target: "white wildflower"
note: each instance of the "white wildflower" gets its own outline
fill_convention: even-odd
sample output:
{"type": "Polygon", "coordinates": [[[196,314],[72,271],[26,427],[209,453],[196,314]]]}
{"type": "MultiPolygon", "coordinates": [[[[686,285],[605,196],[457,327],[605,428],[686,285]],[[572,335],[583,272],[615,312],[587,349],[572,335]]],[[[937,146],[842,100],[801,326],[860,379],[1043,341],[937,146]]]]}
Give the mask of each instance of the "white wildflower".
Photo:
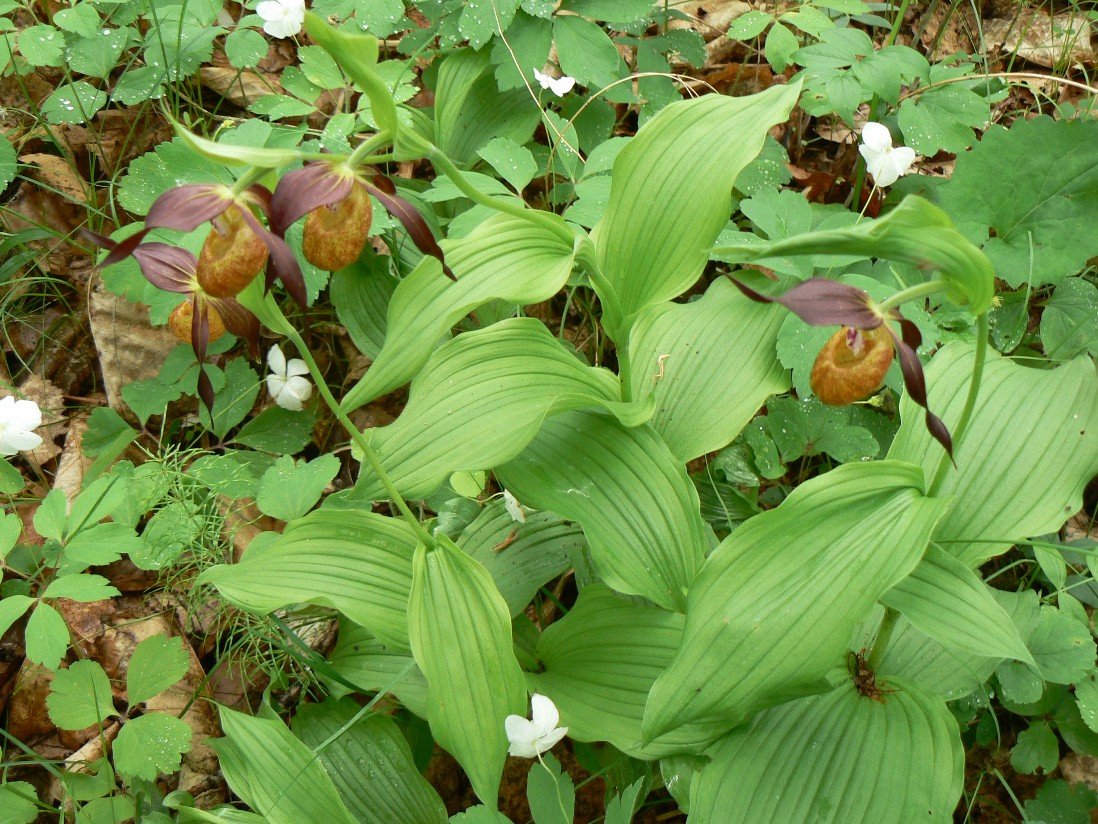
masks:
{"type": "Polygon", "coordinates": [[[862,130],[862,145],[858,148],[866,163],[867,171],[872,175],[877,186],[882,187],[890,186],[901,176],[909,171],[916,158],[915,150],[902,146],[893,148],[891,134],[885,125],[875,122],[867,122],[862,130]]]}
{"type": "Polygon", "coordinates": [[[20,451],[33,449],[42,444],[43,439],[32,431],[42,424],[42,415],[38,404],[30,400],[17,400],[12,395],[0,399],[0,455],[8,456],[13,455],[20,451]]]}
{"type": "Polygon", "coordinates": [[[509,754],[516,757],[533,758],[550,749],[568,733],[568,727],[557,727],[559,720],[559,713],[551,699],[538,693],[534,693],[531,699],[532,711],[532,720],[516,715],[509,715],[505,720],[505,730],[510,743],[509,754]]]}
{"type": "Polygon", "coordinates": [[[549,90],[558,97],[562,97],[570,91],[575,86],[576,82],[575,78],[566,75],[558,78],[555,78],[534,68],[534,72],[535,78],[543,89],[549,90]]]}
{"type": "Polygon", "coordinates": [[[309,369],[303,360],[294,358],[288,361],[277,343],[269,351],[267,361],[271,371],[266,380],[268,392],[279,406],[292,411],[302,410],[305,402],[311,397],[313,388],[308,379],[302,376],[309,374],[309,369]]]}
{"type": "Polygon", "coordinates": [[[305,5],[304,0],[262,0],[256,7],[256,13],[264,20],[263,29],[270,36],[281,39],[293,37],[301,31],[304,25],[305,5]]]}

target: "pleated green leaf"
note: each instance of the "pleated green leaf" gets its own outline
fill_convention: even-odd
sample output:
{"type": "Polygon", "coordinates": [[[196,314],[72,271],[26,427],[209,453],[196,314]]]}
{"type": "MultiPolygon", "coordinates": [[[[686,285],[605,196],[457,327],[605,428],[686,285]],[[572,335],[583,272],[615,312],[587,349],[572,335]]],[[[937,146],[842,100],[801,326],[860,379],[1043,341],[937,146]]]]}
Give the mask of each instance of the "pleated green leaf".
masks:
{"type": "MultiPolygon", "coordinates": [[[[1025,368],[989,350],[977,401],[967,430],[955,448],[956,471],[951,468],[939,493],[952,498],[952,506],[933,537],[949,553],[971,567],[1003,552],[1020,539],[1055,531],[1081,507],[1083,487],[1098,471],[1098,379],[1090,357],[1081,357],[1051,370],[1025,368]]],[[[974,361],[974,346],[955,341],[937,352],[925,373],[930,405],[950,427],[955,425],[965,401],[974,361]]],[[[889,457],[921,465],[929,479],[945,456],[924,428],[922,411],[905,397],[901,403],[902,424],[889,451],[889,457]]]]}
{"type": "MultiPolygon", "coordinates": [[[[428,686],[426,680],[409,651],[396,649],[382,643],[368,630],[345,618],[341,618],[336,644],[329,661],[334,671],[362,692],[391,692],[409,711],[426,718],[428,686]]],[[[329,688],[334,695],[345,695],[348,691],[346,685],[331,681],[329,688]]]]}
{"type": "Polygon", "coordinates": [[[932,543],[920,562],[910,575],[882,595],[881,602],[904,615],[916,628],[948,647],[983,657],[1012,658],[1034,664],[1031,654],[1010,617],[994,598],[985,583],[964,564],[932,543]]]}
{"type": "Polygon", "coordinates": [[[222,707],[220,711],[221,725],[226,737],[207,741],[217,753],[223,774],[231,789],[270,824],[300,824],[309,820],[330,824],[356,824],[316,754],[294,736],[280,719],[250,716],[222,707]]]}
{"type": "Polygon", "coordinates": [[[658,435],[646,425],[628,429],[610,415],[578,409],[547,420],[536,437],[512,462],[496,469],[498,478],[524,503],[580,523],[589,542],[592,557],[604,582],[623,593],[642,595],[666,608],[682,611],[686,603],[685,592],[701,564],[711,534],[701,519],[697,492],[680,461],[672,455],[658,435]]]}
{"type": "Polygon", "coordinates": [[[348,809],[360,824],[444,824],[448,820],[442,799],[416,768],[408,743],[394,721],[386,715],[372,713],[354,721],[361,708],[351,700],[329,700],[322,703],[302,704],[293,722],[293,731],[305,745],[316,752],[348,809]]]}
{"type": "Polygon", "coordinates": [[[581,528],[551,513],[541,512],[527,514],[525,523],[516,523],[507,511],[503,501],[497,500],[487,505],[481,513],[462,533],[458,541],[462,549],[487,568],[508,605],[512,618],[526,609],[539,587],[563,574],[571,565],[571,554],[586,545],[581,528]]]}
{"type": "Polygon", "coordinates": [[[645,741],[695,720],[714,720],[730,730],[762,708],[824,690],[823,676],[841,664],[852,632],[869,614],[880,595],[912,571],[923,554],[931,532],[946,507],[944,501],[924,497],[922,471],[908,463],[888,462],[846,464],[801,485],[777,508],[748,520],[713,552],[690,587],[683,643],[678,653],[652,690],[644,721],[645,741]]]}
{"type": "MultiPolygon", "coordinates": [[[[641,404],[621,404],[618,378],[605,369],[586,366],[560,344],[540,321],[530,318],[510,318],[478,331],[467,332],[439,347],[413,382],[405,409],[395,423],[369,432],[374,448],[393,481],[404,497],[421,498],[433,492],[456,470],[487,470],[514,457],[533,438],[545,417],[567,409],[594,405],[610,409],[626,418],[627,423],[638,424],[648,415],[641,404]]],[[[354,497],[369,500],[387,497],[386,490],[367,464],[362,467],[354,497]]]]}
{"type": "Polygon", "coordinates": [[[484,221],[466,237],[440,244],[458,281],[447,279],[437,258],[425,257],[412,273],[400,283],[389,302],[385,343],[369,370],[343,399],[342,408],[348,412],[409,381],[424,364],[438,343],[459,319],[489,300],[498,299],[515,304],[527,304],[549,299],[561,289],[572,270],[574,246],[548,229],[516,216],[496,215],[484,221]]]}
{"type": "Polygon", "coordinates": [[[395,648],[408,650],[407,602],[412,580],[412,560],[417,540],[406,522],[361,510],[335,510],[321,509],[291,523],[273,545],[258,553],[245,552],[239,564],[215,566],[202,574],[198,581],[216,586],[222,597],[243,608],[262,613],[303,601],[333,607],[395,648]]]}
{"type": "Polygon", "coordinates": [[[691,795],[691,824],[759,824],[763,822],[812,822],[822,824],[914,824],[918,822],[950,822],[962,789],[964,757],[957,723],[942,700],[928,695],[913,685],[897,679],[884,685],[878,701],[860,694],[850,680],[826,694],[802,699],[764,711],[746,727],[732,733],[711,751],[712,761],[702,772],[691,795]]]}
{"type": "Polygon", "coordinates": [[[526,87],[501,92],[496,82],[489,49],[478,51],[467,48],[452,52],[441,62],[435,94],[435,131],[439,147],[451,160],[464,166],[479,160],[477,152],[495,137],[508,138],[521,145],[530,139],[540,120],[540,109],[531,102],[526,87]]]}
{"type": "Polygon", "coordinates": [[[537,644],[537,657],[544,669],[527,677],[537,691],[552,698],[561,714],[561,724],[569,727],[569,737],[581,741],[608,741],[631,756],[648,760],[683,751],[700,751],[722,733],[721,729],[712,730],[698,724],[678,729],[644,747],[641,743],[641,721],[650,687],[670,661],[682,641],[683,615],[656,607],[639,606],[617,596],[603,584],[592,584],[582,589],[578,601],[565,617],[545,629],[537,644]]]}
{"type": "Polygon", "coordinates": [[[702,299],[686,304],[660,303],[640,313],[630,335],[629,347],[632,370],[632,396],[639,399],[654,390],[657,410],[650,423],[677,457],[684,462],[725,446],[743,429],[769,396],[789,389],[789,374],[778,363],[775,351],[778,330],[788,313],[775,304],[759,304],[746,298],[727,280],[714,281],[702,299]]]}
{"type": "Polygon", "coordinates": [[[917,629],[900,616],[878,668],[878,677],[903,678],[930,692],[949,700],[961,698],[970,694],[991,677],[1003,658],[981,656],[948,648],[917,629]]]}
{"type": "Polygon", "coordinates": [[[506,604],[487,570],[442,535],[437,546],[429,550],[422,546],[416,549],[413,584],[408,606],[409,633],[413,653],[429,684],[428,720],[436,741],[456,758],[466,772],[479,799],[494,806],[509,745],[503,722],[509,714],[526,715],[526,686],[512,647],[510,616],[506,604]]]}
{"type": "Polygon", "coordinates": [[[775,86],[759,94],[742,97],[708,96],[670,104],[645,124],[615,160],[609,206],[592,236],[605,284],[596,282],[607,316],[603,320],[612,338],[622,343],[633,318],[645,307],[678,296],[697,280],[706,264],[713,242],[728,220],[732,187],[741,170],[761,151],[769,129],[787,118],[799,95],[800,84],[775,86]]]}

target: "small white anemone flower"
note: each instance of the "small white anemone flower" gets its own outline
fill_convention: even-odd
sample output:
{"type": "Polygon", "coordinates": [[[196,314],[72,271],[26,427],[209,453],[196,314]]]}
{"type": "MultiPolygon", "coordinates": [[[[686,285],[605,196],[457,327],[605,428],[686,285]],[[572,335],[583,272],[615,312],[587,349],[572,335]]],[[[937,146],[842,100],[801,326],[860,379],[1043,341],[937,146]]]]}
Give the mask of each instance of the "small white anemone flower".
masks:
{"type": "Polygon", "coordinates": [[[310,372],[303,360],[294,358],[288,361],[279,346],[275,343],[269,351],[267,361],[272,373],[266,377],[268,392],[278,405],[288,410],[299,411],[303,409],[304,404],[312,395],[313,387],[307,378],[302,377],[310,372]]]}
{"type": "Polygon", "coordinates": [[[32,431],[42,424],[42,415],[38,404],[30,400],[17,400],[12,395],[0,399],[0,455],[8,456],[13,455],[20,451],[33,449],[42,444],[43,439],[32,431]]]}
{"type": "Polygon", "coordinates": [[[865,160],[867,169],[878,187],[886,187],[891,185],[901,176],[909,171],[916,158],[916,152],[907,146],[893,147],[891,133],[885,125],[875,122],[867,122],[861,131],[862,143],[858,150],[865,160]]]}
{"type": "Polygon", "coordinates": [[[558,97],[562,97],[573,89],[576,83],[575,78],[566,75],[558,78],[555,78],[534,68],[534,74],[535,78],[543,89],[549,90],[558,97]]]}
{"type": "Polygon", "coordinates": [[[304,0],[262,0],[256,7],[256,12],[263,20],[263,30],[269,35],[276,38],[283,39],[292,37],[301,31],[304,25],[305,5],[304,0]]]}
{"type": "Polygon", "coordinates": [[[505,730],[510,743],[509,754],[517,757],[534,758],[549,750],[567,734],[568,727],[557,727],[559,720],[559,713],[551,699],[535,692],[531,698],[532,720],[516,715],[509,715],[505,720],[505,730]]]}
{"type": "Polygon", "coordinates": [[[503,499],[506,511],[515,523],[526,524],[527,515],[537,511],[520,503],[509,490],[504,490],[503,495],[503,499]]]}

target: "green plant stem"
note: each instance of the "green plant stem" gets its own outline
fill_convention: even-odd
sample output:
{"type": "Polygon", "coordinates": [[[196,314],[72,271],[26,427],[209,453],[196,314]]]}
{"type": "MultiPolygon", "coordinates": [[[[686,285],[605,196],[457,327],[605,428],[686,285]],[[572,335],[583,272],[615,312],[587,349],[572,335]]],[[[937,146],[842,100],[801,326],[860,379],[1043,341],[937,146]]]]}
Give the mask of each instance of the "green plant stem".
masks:
{"type": "Polygon", "coordinates": [[[234,183],[231,188],[234,195],[238,195],[251,185],[257,182],[272,170],[267,168],[254,166],[247,169],[234,183]]]}
{"type": "Polygon", "coordinates": [[[381,131],[367,139],[356,147],[346,161],[348,166],[355,168],[361,165],[370,163],[372,159],[370,155],[381,147],[392,142],[392,135],[387,131],[381,131]]]}
{"type": "MultiPolygon", "coordinates": [[[[984,366],[986,361],[989,333],[989,323],[987,312],[977,317],[977,343],[972,377],[970,381],[967,397],[959,419],[953,431],[954,452],[958,448],[963,438],[971,417],[979,391],[984,366]]],[[[927,491],[927,497],[937,496],[952,463],[947,455],[943,455],[939,462],[935,475],[927,491]]]]}
{"type": "Polygon", "coordinates": [[[444,174],[465,195],[476,203],[506,214],[524,219],[549,231],[571,246],[576,240],[575,232],[546,213],[487,195],[477,190],[450,159],[435,144],[427,144],[425,155],[439,173],[444,174]]]}
{"type": "Polygon", "coordinates": [[[905,17],[910,0],[902,0],[899,8],[896,12],[894,22],[890,31],[884,43],[884,47],[890,46],[894,43],[900,27],[905,17]]]}
{"type": "Polygon", "coordinates": [[[866,664],[869,669],[874,672],[878,669],[882,658],[894,631],[897,622],[900,616],[898,612],[886,606],[884,616],[879,627],[870,652],[866,659],[866,664]]]}
{"type": "Polygon", "coordinates": [[[945,291],[949,286],[942,280],[931,280],[926,282],[909,287],[894,294],[877,305],[877,310],[883,315],[892,309],[909,301],[925,297],[945,291]]]}
{"type": "Polygon", "coordinates": [[[628,350],[628,343],[617,348],[617,354],[622,401],[627,403],[632,401],[632,383],[631,376],[632,370],[631,361],[628,350]]]}

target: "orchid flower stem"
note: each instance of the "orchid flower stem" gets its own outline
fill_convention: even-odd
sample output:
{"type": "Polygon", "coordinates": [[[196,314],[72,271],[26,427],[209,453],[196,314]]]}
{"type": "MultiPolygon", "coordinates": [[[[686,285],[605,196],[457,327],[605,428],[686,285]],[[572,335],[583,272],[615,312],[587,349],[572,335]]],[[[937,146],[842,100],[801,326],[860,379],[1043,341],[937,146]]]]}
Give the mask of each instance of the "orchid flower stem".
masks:
{"type": "MultiPolygon", "coordinates": [[[[973,372],[964,406],[959,419],[953,430],[954,451],[956,452],[962,440],[973,413],[981,382],[983,371],[986,361],[989,333],[989,320],[986,312],[977,317],[977,338],[973,372]]],[[[951,465],[948,456],[943,455],[939,462],[935,475],[927,491],[927,497],[936,496],[939,492],[951,465]]]]}
{"type": "Polygon", "coordinates": [[[436,547],[436,541],[422,525],[394,484],[369,441],[342,410],[328,387],[320,370],[300,334],[285,318],[273,300],[267,300],[264,307],[277,313],[276,323],[271,326],[286,335],[294,344],[310,371],[320,394],[338,420],[344,427],[358,446],[390,497],[421,542],[429,549],[436,547]]]}
{"type": "Polygon", "coordinates": [[[632,378],[631,380],[632,367],[627,344],[618,348],[617,353],[618,367],[622,401],[627,403],[632,401],[632,378]]]}
{"type": "Polygon", "coordinates": [[[946,282],[939,280],[930,280],[904,289],[892,295],[877,305],[877,311],[883,315],[892,309],[901,305],[906,302],[942,292],[948,288],[946,282]]]}
{"type": "Polygon", "coordinates": [[[865,661],[869,670],[876,672],[887,648],[900,615],[896,610],[886,607],[885,612],[873,642],[873,646],[865,661]]]}
{"type": "Polygon", "coordinates": [[[430,144],[425,155],[437,171],[445,175],[466,196],[477,203],[502,213],[521,218],[548,230],[571,246],[575,241],[575,232],[559,223],[546,213],[487,195],[477,189],[472,184],[449,158],[436,145],[430,144]]]}
{"type": "Polygon", "coordinates": [[[244,171],[238,179],[234,183],[231,188],[234,195],[238,195],[250,186],[257,182],[271,171],[267,168],[253,166],[244,171]]]}
{"type": "Polygon", "coordinates": [[[371,161],[370,155],[381,147],[391,143],[392,141],[392,135],[387,131],[381,131],[367,139],[357,146],[350,155],[347,160],[347,165],[353,168],[371,161]]]}

